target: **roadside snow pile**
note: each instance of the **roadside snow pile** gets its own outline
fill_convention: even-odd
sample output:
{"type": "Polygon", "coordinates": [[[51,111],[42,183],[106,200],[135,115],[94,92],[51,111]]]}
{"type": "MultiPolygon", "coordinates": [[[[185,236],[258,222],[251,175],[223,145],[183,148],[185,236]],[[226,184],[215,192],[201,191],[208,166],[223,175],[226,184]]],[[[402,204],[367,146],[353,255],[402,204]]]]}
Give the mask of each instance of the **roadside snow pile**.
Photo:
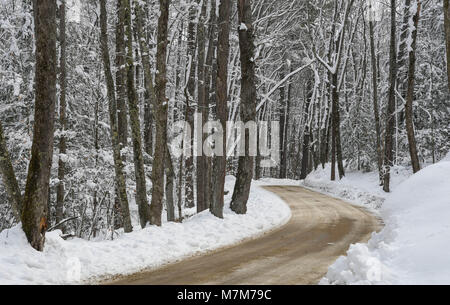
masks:
{"type": "Polygon", "coordinates": [[[346,257],[341,257],[330,267],[326,277],[321,280],[320,284],[450,284],[450,158],[446,157],[439,163],[426,167],[398,186],[395,190],[386,200],[381,209],[381,214],[387,226],[379,233],[374,233],[368,244],[360,244],[352,245],[348,251],[346,257]]]}
{"type": "MultiPolygon", "coordinates": [[[[303,186],[322,192],[326,194],[346,200],[359,205],[362,205],[375,210],[380,209],[387,195],[379,184],[378,172],[372,172],[364,173],[359,171],[355,172],[348,171],[343,179],[339,180],[336,169],[337,181],[330,181],[331,164],[327,163],[324,169],[319,166],[318,169],[309,174],[303,182],[303,186]]],[[[391,171],[391,189],[395,189],[399,184],[407,179],[411,174],[408,168],[401,166],[394,166],[391,171]]]]}
{"type": "Polygon", "coordinates": [[[54,231],[47,234],[44,252],[36,251],[30,247],[19,224],[9,230],[5,230],[0,233],[0,284],[57,284],[90,282],[120,274],[129,274],[156,267],[191,256],[234,244],[262,234],[284,224],[290,219],[291,213],[290,209],[280,198],[258,186],[264,183],[258,183],[252,186],[246,215],[237,215],[229,209],[234,182],[233,178],[227,176],[226,189],[230,191],[226,198],[223,221],[206,211],[189,218],[182,223],[165,223],[162,227],[150,226],[142,230],[137,228],[131,233],[121,235],[113,241],[88,241],[80,239],[63,240],[59,235],[61,231],[54,231]]]}

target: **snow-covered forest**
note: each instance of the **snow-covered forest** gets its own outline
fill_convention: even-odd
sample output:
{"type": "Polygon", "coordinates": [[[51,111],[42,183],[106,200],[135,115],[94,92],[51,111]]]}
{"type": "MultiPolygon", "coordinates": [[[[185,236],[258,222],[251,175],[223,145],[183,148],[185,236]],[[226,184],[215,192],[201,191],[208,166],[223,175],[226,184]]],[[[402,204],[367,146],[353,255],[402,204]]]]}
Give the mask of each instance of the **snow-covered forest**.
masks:
{"type": "MultiPolygon", "coordinates": [[[[300,185],[369,207],[375,213],[392,201],[391,213],[403,213],[399,206],[423,197],[411,197],[402,182],[417,172],[412,188],[428,187],[426,194],[439,194],[436,207],[449,215],[450,203],[444,200],[450,186],[447,154],[450,150],[450,0],[148,0],[0,0],[0,262],[6,266],[0,283],[67,283],[65,262],[75,255],[86,267],[74,282],[137,272],[143,269],[157,267],[191,255],[240,242],[286,224],[292,215],[285,203],[262,186],[277,184],[300,185]],[[112,253],[113,245],[137,260],[125,265],[117,253],[104,261],[99,253],[112,253]],[[26,275],[21,265],[47,265],[26,275]],[[226,128],[230,122],[242,127],[226,128]],[[432,187],[442,188],[434,193],[432,187]]],[[[351,277],[341,275],[351,264],[351,252],[347,261],[336,262],[321,283],[367,283],[359,268],[351,277]]],[[[377,242],[390,235],[384,231],[375,237],[377,242]]],[[[399,277],[409,284],[412,278],[399,277]]],[[[439,278],[450,283],[450,276],[439,278]]],[[[386,282],[396,283],[391,275],[386,282]]]]}

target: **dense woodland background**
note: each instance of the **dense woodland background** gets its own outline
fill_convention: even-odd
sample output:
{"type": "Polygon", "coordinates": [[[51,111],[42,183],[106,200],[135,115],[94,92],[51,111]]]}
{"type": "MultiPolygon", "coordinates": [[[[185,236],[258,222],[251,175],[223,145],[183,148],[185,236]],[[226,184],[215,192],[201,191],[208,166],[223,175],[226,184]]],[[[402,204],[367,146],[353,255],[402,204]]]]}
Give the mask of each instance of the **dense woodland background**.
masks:
{"type": "MultiPolygon", "coordinates": [[[[450,150],[450,101],[446,45],[450,48],[450,33],[448,0],[389,0],[373,1],[375,10],[367,5],[372,1],[352,0],[234,0],[137,1],[133,0],[89,1],[80,0],[38,1],[42,13],[54,11],[54,16],[41,15],[47,21],[36,25],[36,11],[31,0],[1,0],[0,5],[0,119],[2,126],[2,160],[8,150],[19,190],[25,190],[32,149],[36,91],[47,79],[37,78],[35,71],[42,66],[35,57],[37,32],[42,31],[56,40],[56,50],[47,49],[56,66],[56,99],[53,107],[41,109],[44,119],[55,120],[53,154],[48,195],[44,201],[48,208],[47,228],[51,229],[63,220],[70,219],[57,227],[67,234],[88,239],[114,238],[114,230],[131,231],[131,225],[150,223],[160,225],[162,216],[170,221],[181,221],[188,208],[197,207],[196,212],[208,209],[220,218],[223,205],[223,174],[238,175],[238,180],[233,196],[234,211],[244,213],[250,180],[265,177],[303,179],[312,170],[329,162],[333,164],[329,179],[341,179],[348,170],[380,171],[380,184],[389,192],[389,170],[396,165],[411,166],[415,172],[425,164],[435,163],[450,150]],[[214,120],[280,121],[280,163],[272,168],[260,167],[261,158],[231,158],[184,157],[176,158],[168,154],[168,143],[177,135],[172,127],[176,120],[186,120],[192,124],[195,110],[214,120]],[[159,42],[167,40],[166,48],[159,42]]],[[[2,182],[0,186],[0,231],[17,223],[20,218],[12,207],[23,198],[20,194],[14,199],[7,193],[6,170],[2,167],[2,182]]]]}

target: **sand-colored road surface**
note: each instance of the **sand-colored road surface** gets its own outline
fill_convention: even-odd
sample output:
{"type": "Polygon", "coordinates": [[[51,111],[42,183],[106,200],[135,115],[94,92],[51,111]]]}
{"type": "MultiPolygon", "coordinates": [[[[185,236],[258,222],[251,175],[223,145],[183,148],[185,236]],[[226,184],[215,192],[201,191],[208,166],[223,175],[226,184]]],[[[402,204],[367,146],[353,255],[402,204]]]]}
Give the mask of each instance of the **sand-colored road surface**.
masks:
{"type": "Polygon", "coordinates": [[[378,231],[381,227],[380,220],[364,209],[351,205],[343,201],[297,186],[269,186],[265,188],[279,196],[290,206],[292,213],[292,218],[286,225],[257,239],[252,240],[202,256],[198,256],[155,270],[115,279],[113,284],[316,284],[326,273],[328,267],[354,243],[367,241],[373,231],[378,231]]]}

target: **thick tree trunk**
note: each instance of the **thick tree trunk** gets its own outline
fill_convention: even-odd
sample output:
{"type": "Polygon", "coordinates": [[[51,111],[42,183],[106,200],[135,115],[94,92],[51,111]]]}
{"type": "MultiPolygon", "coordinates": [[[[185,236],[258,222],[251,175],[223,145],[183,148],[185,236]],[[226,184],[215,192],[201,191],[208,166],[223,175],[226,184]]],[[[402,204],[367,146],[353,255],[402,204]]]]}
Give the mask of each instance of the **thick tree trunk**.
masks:
{"type": "MultiPolygon", "coordinates": [[[[197,81],[198,103],[198,112],[202,114],[202,118],[204,122],[208,120],[209,111],[208,110],[208,102],[206,94],[205,62],[205,39],[206,41],[205,28],[207,1],[203,0],[199,22],[197,28],[197,48],[198,52],[197,65],[197,73],[198,77],[197,81]]],[[[209,188],[207,184],[208,171],[207,158],[202,152],[201,156],[197,156],[196,160],[197,162],[197,213],[207,209],[208,209],[209,193],[209,188]]],[[[196,141],[203,143],[206,139],[206,134],[203,133],[203,125],[198,127],[202,130],[197,133],[201,138],[196,141]]]]}
{"type": "Polygon", "coordinates": [[[444,11],[444,23],[446,42],[447,63],[448,86],[449,92],[450,90],[450,7],[449,0],[444,0],[444,5],[443,3],[444,11]]]}
{"type": "Polygon", "coordinates": [[[385,136],[383,174],[384,172],[383,185],[383,189],[386,193],[390,191],[390,168],[393,164],[393,139],[395,119],[394,115],[395,111],[395,94],[396,84],[397,66],[396,43],[396,0],[391,0],[391,25],[390,42],[389,81],[388,104],[386,110],[386,129],[385,136]]]}
{"type": "Polygon", "coordinates": [[[166,85],[167,81],[166,76],[167,34],[168,36],[169,0],[160,0],[160,15],[158,21],[157,44],[157,52],[156,65],[157,71],[155,79],[156,87],[155,89],[157,101],[156,113],[155,117],[156,123],[156,138],[154,158],[152,173],[152,181],[153,185],[151,207],[151,216],[150,220],[151,224],[161,226],[162,201],[164,193],[164,173],[165,155],[167,148],[167,110],[166,85]]]}
{"type": "MultiPolygon", "coordinates": [[[[238,0],[238,19],[239,29],[238,27],[241,67],[241,95],[240,114],[244,124],[248,122],[256,120],[256,80],[255,73],[254,52],[255,48],[254,41],[254,31],[252,21],[251,0],[238,0]]],[[[249,147],[250,145],[250,137],[249,132],[245,129],[245,155],[239,157],[237,176],[231,203],[231,209],[238,214],[245,214],[247,210],[247,205],[253,174],[253,167],[254,157],[250,155],[249,147]]]]}
{"type": "MultiPolygon", "coordinates": [[[[59,81],[60,85],[59,110],[59,120],[61,133],[60,138],[59,147],[58,174],[57,196],[56,205],[56,223],[60,223],[64,218],[64,202],[65,190],[64,186],[65,172],[65,164],[64,159],[60,156],[66,154],[66,141],[65,132],[67,128],[66,111],[66,34],[66,15],[65,11],[66,7],[65,0],[62,0],[59,10],[60,14],[59,36],[60,46],[60,76],[59,81]]],[[[60,228],[64,231],[64,225],[60,228]]]]}
{"type": "Polygon", "coordinates": [[[132,24],[131,20],[132,16],[131,7],[131,0],[126,0],[126,14],[125,18],[126,22],[125,26],[127,42],[127,94],[131,128],[132,136],[134,163],[136,186],[136,201],[138,208],[140,224],[143,229],[150,220],[150,209],[147,197],[143,154],[142,151],[142,143],[140,123],[140,119],[138,103],[134,77],[135,75],[133,55],[133,46],[132,42],[133,38],[132,31],[132,24]]]}
{"type": "Polygon", "coordinates": [[[420,0],[416,0],[417,2],[417,9],[416,13],[413,17],[413,22],[414,28],[411,34],[412,39],[410,52],[409,53],[409,64],[407,86],[407,90],[405,111],[406,127],[409,146],[409,150],[411,158],[411,162],[414,174],[420,170],[420,164],[418,156],[416,142],[414,133],[413,112],[414,89],[415,73],[416,52],[416,48],[418,25],[420,16],[421,4],[420,0]]]}
{"type": "Polygon", "coordinates": [[[116,99],[118,123],[119,140],[121,144],[121,149],[127,145],[128,129],[127,109],[126,100],[126,59],[125,29],[126,17],[126,11],[128,4],[127,5],[128,0],[117,0],[117,20],[115,33],[116,45],[115,68],[116,66],[116,99]]]}
{"type": "Polygon", "coordinates": [[[56,0],[43,0],[33,2],[35,13],[36,41],[35,90],[35,105],[33,142],[23,203],[22,218],[22,227],[28,240],[33,248],[39,251],[43,251],[45,239],[45,233],[47,229],[48,201],[50,172],[52,163],[56,93],[56,79],[57,67],[56,44],[57,37],[56,18],[56,0]]]}
{"type": "Polygon", "coordinates": [[[110,123],[110,130],[113,153],[115,172],[115,179],[120,208],[123,220],[124,231],[127,233],[132,231],[132,228],[127,195],[125,178],[123,170],[124,167],[120,150],[120,142],[117,123],[117,108],[115,98],[114,83],[110,66],[110,58],[108,45],[107,26],[107,21],[106,0],[100,0],[100,25],[101,29],[100,44],[101,49],[107,88],[107,93],[110,123]]]}
{"type": "Polygon", "coordinates": [[[373,106],[375,122],[376,140],[377,160],[379,176],[380,184],[381,185],[383,180],[382,175],[382,163],[383,165],[381,142],[381,133],[379,112],[378,99],[378,93],[377,62],[375,49],[374,34],[374,26],[372,21],[369,21],[370,48],[371,52],[372,77],[373,97],[373,106]]]}
{"type": "Polygon", "coordinates": [[[210,208],[211,213],[217,217],[223,218],[224,196],[224,189],[226,169],[226,123],[228,115],[227,104],[227,88],[228,68],[229,46],[230,19],[231,11],[231,1],[220,1],[219,9],[218,28],[217,68],[216,89],[216,93],[217,97],[216,102],[216,115],[222,126],[222,155],[214,156],[213,177],[212,200],[210,208]]]}

